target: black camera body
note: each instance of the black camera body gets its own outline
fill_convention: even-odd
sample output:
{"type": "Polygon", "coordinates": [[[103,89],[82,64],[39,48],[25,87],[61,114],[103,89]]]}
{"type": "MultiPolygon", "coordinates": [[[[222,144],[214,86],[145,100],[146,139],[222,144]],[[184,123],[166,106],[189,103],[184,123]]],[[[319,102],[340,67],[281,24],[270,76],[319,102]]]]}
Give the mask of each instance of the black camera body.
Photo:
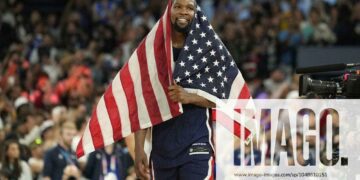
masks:
{"type": "Polygon", "coordinates": [[[302,74],[300,77],[299,88],[299,96],[308,96],[311,94],[318,98],[329,99],[339,98],[344,99],[360,99],[360,64],[331,64],[333,65],[317,66],[297,69],[295,73],[302,74]]]}

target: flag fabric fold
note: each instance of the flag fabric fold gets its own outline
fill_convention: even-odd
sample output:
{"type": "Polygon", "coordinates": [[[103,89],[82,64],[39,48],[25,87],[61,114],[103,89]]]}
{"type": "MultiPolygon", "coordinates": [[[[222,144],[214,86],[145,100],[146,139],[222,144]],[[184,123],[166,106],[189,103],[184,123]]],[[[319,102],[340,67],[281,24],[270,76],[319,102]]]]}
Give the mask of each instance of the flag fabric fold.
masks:
{"type": "MultiPolygon", "coordinates": [[[[80,140],[76,152],[78,157],[115,142],[141,129],[148,128],[168,120],[181,114],[182,110],[181,104],[177,103],[171,101],[168,95],[168,88],[174,81],[190,92],[193,92],[211,101],[215,102],[220,99],[250,99],[251,97],[245,82],[232,57],[213,29],[206,17],[198,6],[191,27],[191,29],[185,41],[185,46],[179,55],[178,59],[174,61],[172,55],[170,10],[171,12],[171,0],[169,0],[168,6],[163,15],[133,53],[128,61],[115,77],[94,109],[92,115],[80,140]]],[[[237,128],[241,127],[239,121],[223,121],[217,120],[226,127],[232,124],[237,128]]]]}

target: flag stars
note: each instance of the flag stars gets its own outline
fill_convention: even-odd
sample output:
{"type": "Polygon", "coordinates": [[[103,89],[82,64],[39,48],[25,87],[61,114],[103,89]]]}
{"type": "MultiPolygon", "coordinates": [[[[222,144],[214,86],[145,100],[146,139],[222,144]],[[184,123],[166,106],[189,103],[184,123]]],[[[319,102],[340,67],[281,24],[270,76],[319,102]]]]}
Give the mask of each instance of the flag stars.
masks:
{"type": "Polygon", "coordinates": [[[219,65],[219,61],[217,60],[216,60],[213,62],[214,66],[218,66],[219,65]]]}
{"type": "MultiPolygon", "coordinates": [[[[219,45],[219,49],[222,50],[223,48],[223,46],[221,45],[219,45]]],[[[216,38],[216,37],[215,36],[215,38],[216,38]]]]}
{"type": "Polygon", "coordinates": [[[197,11],[201,11],[201,10],[200,6],[197,6],[197,11]]]}
{"type": "Polygon", "coordinates": [[[201,73],[197,73],[199,74],[196,74],[197,79],[200,79],[201,77],[201,73]]]}
{"type": "Polygon", "coordinates": [[[181,67],[185,67],[185,62],[182,61],[179,63],[181,67]]]}
{"type": "Polygon", "coordinates": [[[225,76],[224,78],[224,82],[227,82],[228,80],[229,79],[225,76]]]}
{"type": "Polygon", "coordinates": [[[233,60],[230,64],[230,66],[234,67],[235,64],[233,60]]]}
{"type": "Polygon", "coordinates": [[[225,98],[225,93],[222,93],[222,98],[225,98]]]}
{"type": "Polygon", "coordinates": [[[206,84],[202,83],[199,85],[202,87],[206,87],[206,84]]]}
{"type": "Polygon", "coordinates": [[[190,34],[193,35],[193,30],[192,31],[191,29],[190,34]]]}
{"type": "Polygon", "coordinates": [[[210,68],[208,66],[205,68],[205,72],[209,72],[210,68]]]}
{"type": "Polygon", "coordinates": [[[221,57],[222,62],[223,61],[225,60],[225,56],[223,54],[221,57]]]}
{"type": "Polygon", "coordinates": [[[204,51],[200,48],[197,49],[198,54],[202,53],[204,51]]]}
{"type": "Polygon", "coordinates": [[[181,81],[180,77],[178,77],[174,80],[178,83],[181,81]]]}
{"type": "Polygon", "coordinates": [[[199,65],[195,64],[192,66],[194,70],[198,70],[198,66],[199,65]]]}
{"type": "Polygon", "coordinates": [[[190,54],[188,57],[189,60],[193,60],[193,56],[190,54]]]}
{"type": "Polygon", "coordinates": [[[212,42],[208,40],[206,43],[207,46],[212,46],[212,42]]]}
{"type": "Polygon", "coordinates": [[[185,51],[189,51],[189,48],[186,44],[184,47],[185,51]]]}
{"type": "Polygon", "coordinates": [[[217,88],[214,87],[212,90],[214,93],[217,93],[217,88]]]}
{"type": "Polygon", "coordinates": [[[201,18],[203,22],[204,21],[207,20],[206,16],[203,15],[201,18]]]}
{"type": "Polygon", "coordinates": [[[185,71],[185,76],[190,76],[190,72],[189,71],[185,71]]]}
{"type": "Polygon", "coordinates": [[[215,56],[215,52],[216,53],[213,49],[212,51],[210,51],[211,56],[215,56]]]}
{"type": "Polygon", "coordinates": [[[211,76],[208,78],[209,83],[213,83],[213,79],[214,80],[211,76]]]}
{"type": "Polygon", "coordinates": [[[196,29],[199,29],[200,28],[200,24],[196,23],[196,29]]]}
{"type": "Polygon", "coordinates": [[[187,82],[190,84],[194,83],[193,82],[193,80],[189,78],[188,80],[187,78],[187,82]]]}
{"type": "Polygon", "coordinates": [[[192,40],[193,45],[198,44],[198,41],[195,39],[192,40]]]}
{"type": "Polygon", "coordinates": [[[217,74],[218,77],[221,77],[222,76],[222,72],[220,71],[218,71],[217,74]]]}
{"type": "Polygon", "coordinates": [[[205,56],[201,59],[203,63],[206,63],[207,62],[207,58],[205,56]]]}
{"type": "Polygon", "coordinates": [[[219,83],[221,84],[221,87],[224,87],[224,82],[219,83]]]}
{"type": "Polygon", "coordinates": [[[226,66],[223,66],[222,69],[224,72],[226,70],[226,66]]]}
{"type": "Polygon", "coordinates": [[[200,34],[201,38],[205,38],[206,37],[206,33],[203,32],[200,34]]]}
{"type": "Polygon", "coordinates": [[[210,24],[208,27],[209,30],[212,30],[213,28],[210,24]]]}

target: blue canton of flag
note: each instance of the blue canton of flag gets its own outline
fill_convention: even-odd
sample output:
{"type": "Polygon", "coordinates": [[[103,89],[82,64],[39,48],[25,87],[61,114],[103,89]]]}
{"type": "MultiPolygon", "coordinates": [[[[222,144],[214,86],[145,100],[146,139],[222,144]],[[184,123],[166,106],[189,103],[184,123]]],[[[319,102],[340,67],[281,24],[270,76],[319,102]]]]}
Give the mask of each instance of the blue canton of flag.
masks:
{"type": "MultiPolygon", "coordinates": [[[[231,55],[213,29],[213,28],[199,7],[198,8],[191,26],[191,29],[185,41],[184,49],[180,53],[178,58],[175,62],[174,78],[177,83],[178,84],[185,88],[196,89],[201,90],[212,95],[220,99],[228,99],[229,97],[233,82],[240,72],[239,71],[231,55]]],[[[241,92],[241,89],[237,90],[241,92]]]]}

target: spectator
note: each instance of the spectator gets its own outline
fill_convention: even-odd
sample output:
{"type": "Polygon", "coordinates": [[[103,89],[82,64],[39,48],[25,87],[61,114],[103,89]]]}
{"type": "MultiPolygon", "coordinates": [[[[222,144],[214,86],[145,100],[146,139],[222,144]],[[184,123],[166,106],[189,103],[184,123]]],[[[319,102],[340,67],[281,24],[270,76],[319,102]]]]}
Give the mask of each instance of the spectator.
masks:
{"type": "Polygon", "coordinates": [[[43,173],[44,179],[61,180],[63,175],[64,169],[68,166],[74,166],[74,164],[77,168],[79,166],[76,158],[74,153],[71,149],[71,144],[72,140],[76,133],[76,127],[74,123],[69,121],[64,121],[66,122],[63,122],[60,128],[60,138],[59,142],[57,146],[49,150],[45,153],[44,164],[45,169],[44,167],[43,173]]]}
{"type": "Polygon", "coordinates": [[[25,180],[31,180],[32,176],[31,171],[28,164],[24,161],[20,160],[20,152],[19,145],[17,141],[15,141],[11,140],[4,143],[1,160],[0,171],[1,176],[6,178],[10,180],[14,179],[25,180]]]}

